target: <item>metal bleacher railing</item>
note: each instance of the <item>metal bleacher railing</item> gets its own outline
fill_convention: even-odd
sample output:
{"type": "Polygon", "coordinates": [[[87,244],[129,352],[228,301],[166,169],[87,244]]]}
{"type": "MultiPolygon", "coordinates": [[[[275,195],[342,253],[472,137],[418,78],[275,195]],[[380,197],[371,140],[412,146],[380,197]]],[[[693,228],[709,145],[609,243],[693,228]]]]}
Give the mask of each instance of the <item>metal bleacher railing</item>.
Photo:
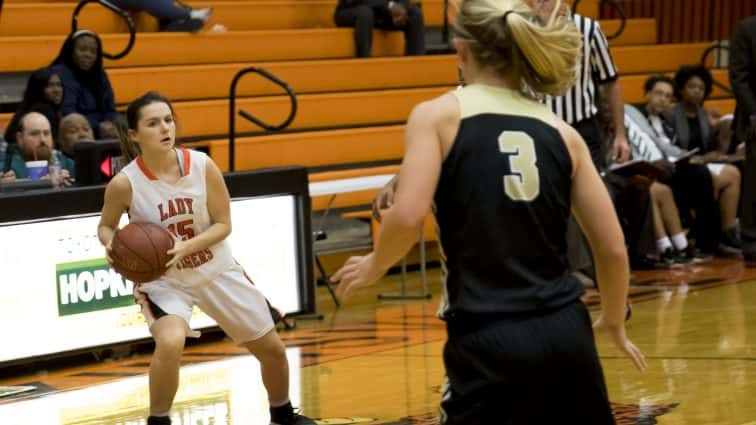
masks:
{"type": "Polygon", "coordinates": [[[297,102],[296,95],[287,83],[281,80],[263,69],[255,67],[247,67],[236,73],[231,83],[229,97],[229,170],[233,172],[235,169],[235,153],[236,131],[235,127],[236,115],[236,92],[239,81],[245,75],[249,73],[256,73],[262,76],[281,87],[285,90],[290,99],[291,108],[289,115],[284,122],[278,125],[271,125],[266,123],[243,110],[239,110],[239,115],[268,131],[280,131],[289,126],[295,117],[297,112],[297,102]]]}
{"type": "Polygon", "coordinates": [[[128,28],[129,34],[129,40],[127,45],[122,52],[115,54],[110,54],[103,51],[103,56],[109,59],[114,60],[120,59],[124,57],[130,52],[134,45],[136,40],[136,28],[133,20],[129,13],[106,0],[80,0],[72,15],[71,28],[71,32],[74,33],[78,30],[78,22],[79,14],[88,3],[97,3],[115,13],[124,19],[128,28]]]}

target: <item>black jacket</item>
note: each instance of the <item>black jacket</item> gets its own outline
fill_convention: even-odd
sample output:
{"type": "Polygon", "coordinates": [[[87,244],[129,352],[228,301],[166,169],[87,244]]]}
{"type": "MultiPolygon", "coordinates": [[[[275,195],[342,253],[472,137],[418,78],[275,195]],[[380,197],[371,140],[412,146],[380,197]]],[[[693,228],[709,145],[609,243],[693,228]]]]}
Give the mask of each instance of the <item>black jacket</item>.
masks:
{"type": "Polygon", "coordinates": [[[733,126],[738,141],[743,141],[748,137],[750,117],[756,115],[756,16],[752,16],[740,22],[731,40],[730,47],[730,61],[729,65],[731,85],[737,104],[733,126]]]}

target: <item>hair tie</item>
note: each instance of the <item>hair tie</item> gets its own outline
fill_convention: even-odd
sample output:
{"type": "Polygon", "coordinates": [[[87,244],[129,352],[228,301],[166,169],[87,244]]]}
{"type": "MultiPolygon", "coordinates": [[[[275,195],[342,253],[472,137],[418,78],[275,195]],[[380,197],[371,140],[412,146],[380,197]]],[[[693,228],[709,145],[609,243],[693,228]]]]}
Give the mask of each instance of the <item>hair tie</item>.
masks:
{"type": "Polygon", "coordinates": [[[516,12],[513,10],[509,10],[503,15],[502,19],[505,24],[507,23],[507,19],[508,15],[516,12]]]}

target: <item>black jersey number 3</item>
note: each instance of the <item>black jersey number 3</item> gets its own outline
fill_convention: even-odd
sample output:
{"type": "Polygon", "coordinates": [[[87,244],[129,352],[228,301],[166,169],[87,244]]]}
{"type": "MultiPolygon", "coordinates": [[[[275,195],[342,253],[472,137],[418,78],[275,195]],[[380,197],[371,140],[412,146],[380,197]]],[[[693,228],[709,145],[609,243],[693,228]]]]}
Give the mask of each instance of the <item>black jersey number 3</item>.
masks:
{"type": "Polygon", "coordinates": [[[537,197],[540,191],[540,181],[539,174],[536,164],[537,159],[535,150],[534,141],[528,134],[520,131],[503,131],[498,138],[499,149],[501,153],[508,155],[509,159],[511,173],[503,177],[504,187],[504,191],[512,200],[519,201],[532,201],[537,197]]]}

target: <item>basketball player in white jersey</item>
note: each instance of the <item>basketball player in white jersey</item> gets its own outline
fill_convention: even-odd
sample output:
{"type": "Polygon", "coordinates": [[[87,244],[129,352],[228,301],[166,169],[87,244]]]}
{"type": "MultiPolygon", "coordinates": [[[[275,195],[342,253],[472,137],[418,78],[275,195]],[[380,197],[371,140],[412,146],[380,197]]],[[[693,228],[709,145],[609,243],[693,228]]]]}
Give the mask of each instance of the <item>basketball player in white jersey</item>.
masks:
{"type": "Polygon", "coordinates": [[[151,222],[163,226],[174,236],[175,246],[167,252],[172,255],[166,275],[154,281],[140,283],[134,290],[156,344],[149,372],[150,400],[150,414],[147,425],[170,424],[170,410],[178,385],[180,358],[186,337],[194,335],[189,326],[192,309],[195,304],[216,321],[235,342],[247,348],[261,363],[263,382],[267,390],[271,407],[271,425],[308,425],[316,422],[294,412],[288,397],[289,374],[285,348],[276,331],[266,299],[246,276],[243,269],[234,261],[226,238],[231,233],[230,198],[222,174],[215,164],[203,153],[175,147],[175,118],[171,103],[157,93],[149,92],[130,104],[126,113],[126,123],[119,126],[123,154],[131,161],[107,186],[98,234],[101,242],[107,247],[109,261],[112,238],[122,215],[127,210],[131,221],[151,222]]]}

